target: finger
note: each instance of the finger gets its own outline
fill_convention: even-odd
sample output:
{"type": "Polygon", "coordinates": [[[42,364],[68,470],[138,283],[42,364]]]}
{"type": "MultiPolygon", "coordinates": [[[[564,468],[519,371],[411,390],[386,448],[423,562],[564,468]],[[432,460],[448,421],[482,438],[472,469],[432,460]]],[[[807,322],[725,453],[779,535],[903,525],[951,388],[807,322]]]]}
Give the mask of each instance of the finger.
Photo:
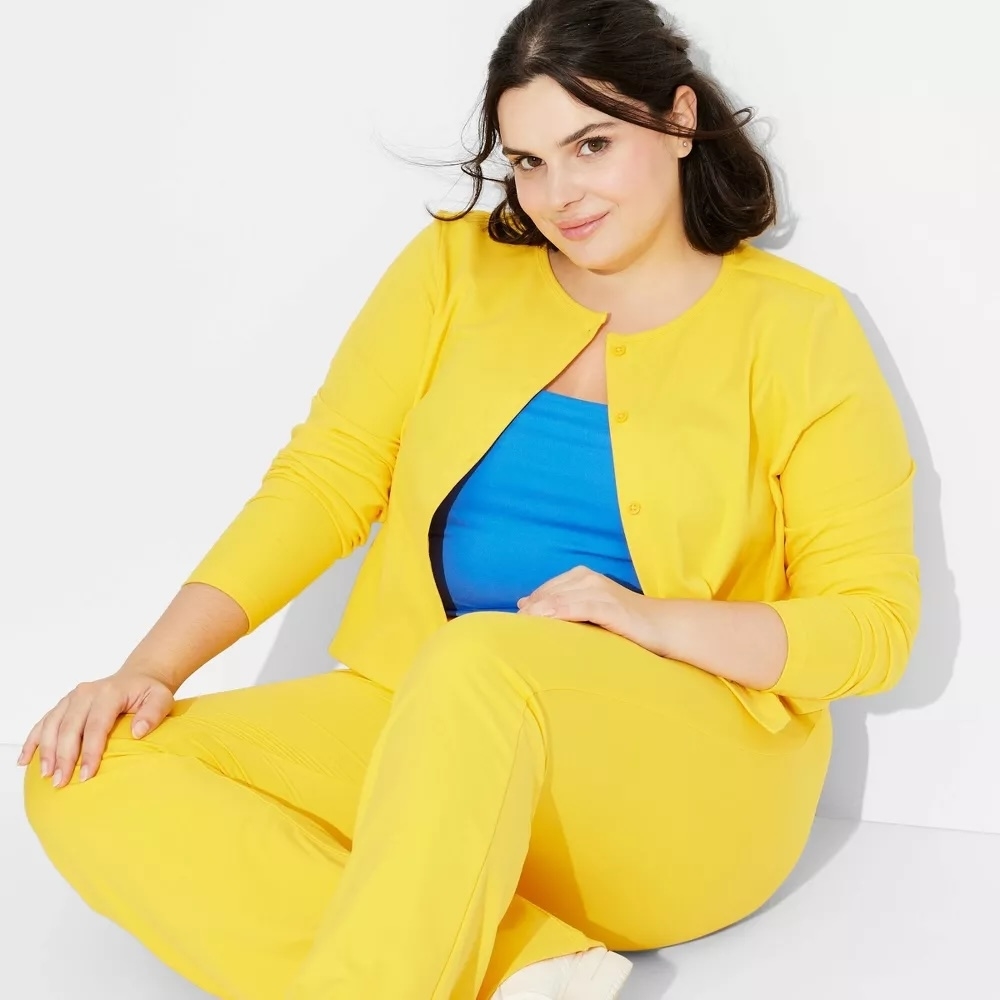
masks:
{"type": "Polygon", "coordinates": [[[533,602],[521,610],[526,613],[542,615],[570,621],[590,622],[606,627],[614,622],[620,610],[619,605],[608,595],[590,588],[563,592],[537,602],[533,602]]]}
{"type": "Polygon", "coordinates": [[[121,712],[120,700],[111,693],[94,699],[84,724],[81,747],[79,780],[83,782],[97,773],[107,746],[107,739],[121,712]]]}
{"type": "Polygon", "coordinates": [[[55,768],[56,742],[60,724],[68,702],[68,697],[63,699],[43,718],[39,744],[40,775],[45,778],[52,774],[55,768]]]}
{"type": "Polygon", "coordinates": [[[518,606],[524,609],[539,605],[548,603],[556,599],[571,596],[583,596],[597,594],[608,594],[607,585],[610,581],[598,574],[588,572],[587,574],[573,579],[564,581],[557,586],[547,584],[542,588],[523,598],[518,601],[518,606]]]}
{"type": "Polygon", "coordinates": [[[520,612],[543,614],[550,610],[553,602],[557,598],[566,594],[579,592],[578,588],[569,589],[565,583],[561,587],[536,591],[526,597],[520,599],[517,603],[520,612]]]}
{"type": "Polygon", "coordinates": [[[136,711],[132,723],[131,730],[134,737],[140,739],[158,727],[168,715],[173,705],[173,698],[170,694],[152,691],[147,699],[136,711]]]}
{"type": "Polygon", "coordinates": [[[82,735],[91,708],[93,696],[78,687],[72,696],[59,728],[56,746],[55,765],[56,769],[53,778],[53,786],[57,788],[62,787],[69,782],[79,757],[82,735]]]}
{"type": "Polygon", "coordinates": [[[593,621],[594,612],[591,601],[584,597],[576,597],[569,600],[561,596],[547,603],[537,613],[541,615],[567,621],[584,622],[593,621]]]}
{"type": "Polygon", "coordinates": [[[531,596],[519,609],[521,613],[548,616],[554,616],[556,612],[565,613],[575,605],[579,603],[580,595],[570,596],[568,591],[541,596],[531,596]]]}
{"type": "Polygon", "coordinates": [[[18,765],[25,765],[29,763],[34,752],[39,744],[44,718],[37,722],[30,732],[26,740],[22,746],[17,762],[18,765]]]}
{"type": "Polygon", "coordinates": [[[572,585],[591,578],[601,576],[585,566],[576,566],[570,570],[560,574],[546,581],[520,600],[526,600],[530,598],[542,597],[561,590],[568,584],[572,585]]]}

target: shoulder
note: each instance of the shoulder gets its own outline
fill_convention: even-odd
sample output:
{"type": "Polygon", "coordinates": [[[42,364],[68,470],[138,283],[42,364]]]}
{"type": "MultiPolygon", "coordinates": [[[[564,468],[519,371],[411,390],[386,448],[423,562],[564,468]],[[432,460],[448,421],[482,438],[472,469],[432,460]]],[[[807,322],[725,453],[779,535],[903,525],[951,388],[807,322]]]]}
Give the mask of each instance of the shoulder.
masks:
{"type": "Polygon", "coordinates": [[[835,282],[806,267],[776,254],[744,242],[734,254],[733,268],[744,291],[760,300],[761,304],[814,309],[832,301],[843,298],[843,292],[835,282]]]}
{"type": "Polygon", "coordinates": [[[738,270],[742,276],[742,303],[757,314],[756,360],[760,362],[756,373],[783,394],[802,426],[851,395],[883,393],[882,374],[868,337],[846,294],[837,283],[816,272],[769,252],[748,245],[738,252],[738,270]]]}
{"type": "Polygon", "coordinates": [[[831,349],[847,351],[865,350],[865,335],[844,290],[834,281],[810,269],[771,252],[743,243],[733,256],[734,286],[737,293],[736,305],[742,316],[750,318],[760,336],[758,347],[765,351],[772,350],[785,354],[790,361],[813,352],[821,344],[828,344],[831,349]]]}
{"type": "Polygon", "coordinates": [[[537,255],[537,248],[515,246],[498,242],[490,236],[488,228],[490,211],[475,209],[457,220],[445,221],[434,218],[425,227],[418,239],[423,238],[433,254],[438,258],[438,264],[448,285],[453,286],[472,281],[478,284],[504,282],[515,272],[531,262],[531,258],[537,255]]]}

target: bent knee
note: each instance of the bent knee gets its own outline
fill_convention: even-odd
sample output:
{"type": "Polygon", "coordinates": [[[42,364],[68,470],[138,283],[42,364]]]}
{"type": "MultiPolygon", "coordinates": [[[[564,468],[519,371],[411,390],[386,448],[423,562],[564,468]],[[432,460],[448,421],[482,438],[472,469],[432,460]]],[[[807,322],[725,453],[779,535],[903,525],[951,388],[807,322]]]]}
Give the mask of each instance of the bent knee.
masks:
{"type": "Polygon", "coordinates": [[[465,614],[451,620],[434,632],[419,649],[410,669],[411,680],[433,677],[456,677],[468,679],[481,672],[489,674],[503,673],[502,664],[513,667],[521,657],[512,654],[512,635],[526,627],[531,627],[526,617],[506,612],[481,611],[465,614]]]}
{"type": "Polygon", "coordinates": [[[430,641],[451,642],[491,642],[494,637],[509,628],[514,620],[520,617],[509,612],[495,611],[475,611],[460,615],[448,621],[445,625],[438,629],[430,641]]]}
{"type": "MultiPolygon", "coordinates": [[[[39,837],[43,839],[49,830],[61,826],[65,821],[64,811],[61,807],[67,800],[66,796],[60,796],[69,786],[58,788],[53,787],[52,776],[42,777],[40,762],[36,753],[25,769],[23,788],[23,797],[25,812],[29,823],[39,837]]],[[[79,784],[78,778],[79,770],[77,766],[70,778],[70,786],[79,784]]]]}
{"type": "Polygon", "coordinates": [[[445,653],[455,650],[463,654],[480,650],[517,659],[547,644],[558,643],[562,636],[555,630],[575,627],[575,623],[525,614],[500,611],[477,611],[458,616],[436,630],[425,642],[420,652],[445,653]]]}
{"type": "Polygon", "coordinates": [[[53,785],[51,775],[43,778],[37,751],[24,769],[23,796],[25,814],[36,835],[43,841],[56,832],[83,834],[89,824],[102,828],[113,811],[121,812],[120,800],[128,798],[127,784],[146,780],[144,765],[157,755],[153,746],[127,736],[116,735],[120,728],[120,722],[112,732],[96,773],[84,782],[80,781],[80,761],[75,762],[68,780],[58,788],[53,785]]]}

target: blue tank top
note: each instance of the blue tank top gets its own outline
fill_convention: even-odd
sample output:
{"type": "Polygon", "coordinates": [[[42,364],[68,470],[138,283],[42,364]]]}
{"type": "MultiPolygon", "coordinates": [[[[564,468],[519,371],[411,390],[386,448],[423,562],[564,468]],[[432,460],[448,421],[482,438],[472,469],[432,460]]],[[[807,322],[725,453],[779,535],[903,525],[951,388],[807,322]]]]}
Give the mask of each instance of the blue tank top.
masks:
{"type": "Polygon", "coordinates": [[[553,577],[581,564],[641,594],[624,533],[615,484],[607,405],[544,390],[527,403],[483,457],[443,501],[433,517],[429,533],[430,558],[441,597],[448,617],[475,611],[517,611],[516,601],[553,577]]]}

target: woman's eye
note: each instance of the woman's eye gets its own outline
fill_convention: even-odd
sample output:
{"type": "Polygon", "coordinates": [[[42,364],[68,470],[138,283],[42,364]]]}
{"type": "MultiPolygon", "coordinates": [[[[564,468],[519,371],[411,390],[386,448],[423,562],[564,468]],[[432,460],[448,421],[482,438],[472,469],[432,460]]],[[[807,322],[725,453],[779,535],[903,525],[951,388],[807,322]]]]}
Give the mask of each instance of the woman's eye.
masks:
{"type": "MultiPolygon", "coordinates": [[[[610,139],[602,137],[593,137],[586,140],[581,144],[580,151],[585,157],[594,156],[604,151],[611,143],[610,139]],[[583,149],[590,148],[590,153],[583,153],[583,149]]],[[[511,161],[514,169],[525,173],[534,171],[541,159],[533,156],[523,156],[511,161]]]]}

